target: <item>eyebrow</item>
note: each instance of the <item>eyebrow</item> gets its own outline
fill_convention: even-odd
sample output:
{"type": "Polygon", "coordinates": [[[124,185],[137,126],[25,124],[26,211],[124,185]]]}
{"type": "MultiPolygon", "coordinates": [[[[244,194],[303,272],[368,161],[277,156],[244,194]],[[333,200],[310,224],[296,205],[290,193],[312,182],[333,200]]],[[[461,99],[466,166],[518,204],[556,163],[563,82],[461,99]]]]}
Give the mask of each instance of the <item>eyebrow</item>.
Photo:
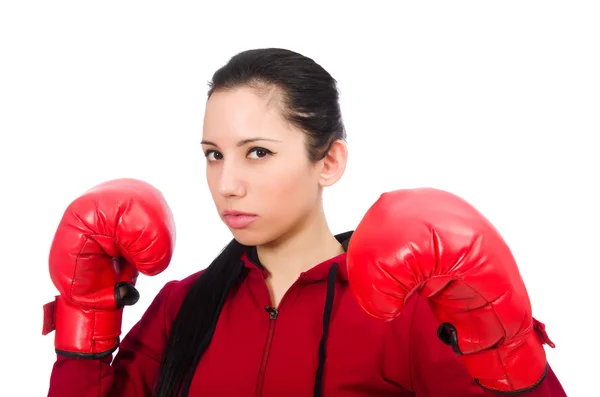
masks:
{"type": "MultiPolygon", "coordinates": [[[[241,140],[236,143],[236,146],[239,147],[246,145],[246,144],[255,142],[260,141],[265,141],[281,143],[281,141],[273,139],[258,137],[254,138],[245,139],[241,140]]],[[[207,145],[218,147],[218,145],[213,142],[205,140],[202,140],[200,144],[207,145]]]]}

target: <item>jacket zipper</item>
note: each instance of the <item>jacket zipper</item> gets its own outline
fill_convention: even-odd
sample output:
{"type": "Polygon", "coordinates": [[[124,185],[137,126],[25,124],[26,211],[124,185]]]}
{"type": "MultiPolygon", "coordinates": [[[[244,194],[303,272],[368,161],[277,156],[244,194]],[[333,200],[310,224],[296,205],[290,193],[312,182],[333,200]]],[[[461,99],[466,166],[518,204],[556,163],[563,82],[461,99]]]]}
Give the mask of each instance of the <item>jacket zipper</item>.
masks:
{"type": "MultiPolygon", "coordinates": [[[[276,322],[279,312],[279,310],[269,305],[264,308],[269,314],[269,326],[267,338],[259,371],[256,390],[255,397],[262,397],[262,394],[266,369],[275,328],[276,322]]],[[[280,307],[292,290],[295,289],[304,277],[302,274],[297,281],[293,284],[290,287],[286,292],[279,303],[279,307],[280,307]]]]}
{"type": "Polygon", "coordinates": [[[270,320],[267,338],[259,372],[255,397],[262,397],[262,392],[266,367],[269,355],[277,317],[278,315],[278,310],[270,306],[265,306],[265,310],[269,313],[269,318],[270,320]]]}

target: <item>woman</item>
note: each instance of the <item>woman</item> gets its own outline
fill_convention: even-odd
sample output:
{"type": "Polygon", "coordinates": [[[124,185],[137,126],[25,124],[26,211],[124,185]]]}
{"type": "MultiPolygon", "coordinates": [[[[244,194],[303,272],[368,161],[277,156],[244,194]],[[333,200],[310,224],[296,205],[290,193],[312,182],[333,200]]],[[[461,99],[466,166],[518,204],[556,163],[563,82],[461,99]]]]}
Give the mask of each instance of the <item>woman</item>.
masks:
{"type": "MultiPolygon", "coordinates": [[[[342,178],[348,156],[335,79],[311,59],[284,49],[263,49],[241,52],[214,74],[206,107],[202,144],[207,160],[206,177],[217,210],[235,237],[207,269],[183,280],[168,282],[143,316],[123,340],[112,364],[111,355],[119,342],[115,335],[87,352],[84,343],[71,343],[76,349],[59,348],[50,383],[50,396],[277,396],[394,396],[469,397],[493,395],[479,387],[467,372],[459,357],[435,336],[439,325],[425,301],[415,297],[395,321],[382,322],[365,315],[348,289],[345,253],[352,232],[332,235],[323,210],[322,191],[342,178]]],[[[162,236],[137,253],[159,248],[169,252],[169,212],[157,204],[151,212],[147,228],[157,228],[162,236]]],[[[120,332],[120,307],[136,302],[135,272],[121,271],[117,280],[115,316],[120,332]]],[[[112,186],[109,194],[101,188],[93,193],[104,195],[100,205],[118,207],[112,198],[138,200],[146,191],[112,186]]],[[[551,369],[542,384],[530,396],[565,396],[551,369]]],[[[62,331],[60,341],[88,334],[72,330],[62,331]]],[[[146,272],[152,274],[164,269],[164,263],[146,272]]],[[[120,266],[134,261],[144,273],[136,256],[120,266]]],[[[113,237],[123,239],[124,234],[111,231],[113,237]]],[[[125,255],[104,250],[109,257],[125,255]]],[[[55,246],[65,240],[55,237],[55,246]]],[[[56,320],[57,338],[61,322],[56,320]]],[[[84,327],[70,321],[71,327],[84,327]]],[[[95,327],[100,316],[94,315],[95,327]]]]}

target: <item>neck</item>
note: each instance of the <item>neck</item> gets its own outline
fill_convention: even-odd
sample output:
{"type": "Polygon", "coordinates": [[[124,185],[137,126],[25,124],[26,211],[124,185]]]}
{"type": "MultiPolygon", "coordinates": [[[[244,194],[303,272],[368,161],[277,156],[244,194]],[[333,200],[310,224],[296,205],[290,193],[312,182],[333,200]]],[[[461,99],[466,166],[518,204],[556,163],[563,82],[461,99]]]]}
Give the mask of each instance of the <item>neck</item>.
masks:
{"type": "Polygon", "coordinates": [[[317,211],[309,216],[291,232],[268,244],[257,247],[257,253],[262,264],[272,277],[295,280],[300,274],[318,264],[343,253],[344,251],[342,246],[331,232],[327,223],[322,206],[317,211]]]}

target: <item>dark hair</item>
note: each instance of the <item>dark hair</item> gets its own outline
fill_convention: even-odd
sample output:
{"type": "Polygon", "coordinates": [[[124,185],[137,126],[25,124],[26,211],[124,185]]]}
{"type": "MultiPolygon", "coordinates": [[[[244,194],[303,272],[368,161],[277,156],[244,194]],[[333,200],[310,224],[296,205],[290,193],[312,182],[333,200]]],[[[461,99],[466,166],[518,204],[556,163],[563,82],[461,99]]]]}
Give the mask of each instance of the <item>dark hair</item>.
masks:
{"type": "MultiPolygon", "coordinates": [[[[277,89],[273,94],[280,95],[282,111],[287,120],[306,133],[308,155],[311,161],[318,161],[324,157],[335,140],[346,138],[339,103],[337,83],[329,73],[310,58],[286,49],[270,48],[244,51],[231,58],[228,63],[215,72],[209,86],[208,98],[216,91],[248,86],[261,90],[277,89]]],[[[193,284],[183,301],[173,325],[167,346],[162,359],[155,387],[155,397],[187,396],[196,366],[210,343],[223,305],[228,295],[243,278],[246,273],[241,258],[248,248],[233,239],[193,284]]]]}

